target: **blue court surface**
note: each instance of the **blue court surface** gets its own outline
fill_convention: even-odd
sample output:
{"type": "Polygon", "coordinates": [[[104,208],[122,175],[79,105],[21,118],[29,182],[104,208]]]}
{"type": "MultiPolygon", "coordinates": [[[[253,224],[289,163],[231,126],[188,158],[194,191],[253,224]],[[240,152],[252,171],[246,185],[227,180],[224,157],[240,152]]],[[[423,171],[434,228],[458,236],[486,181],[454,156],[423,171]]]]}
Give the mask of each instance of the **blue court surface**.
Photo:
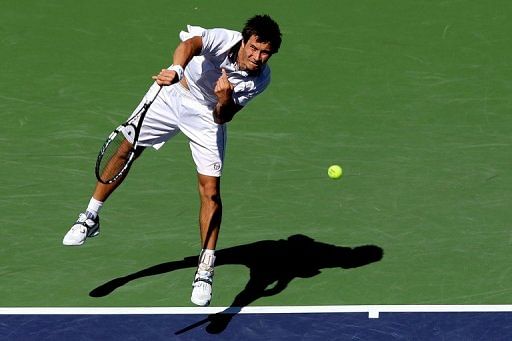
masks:
{"type": "Polygon", "coordinates": [[[223,311],[218,308],[195,309],[185,308],[113,308],[99,309],[91,308],[45,309],[42,314],[34,307],[35,314],[30,314],[31,308],[13,309],[3,309],[0,319],[0,340],[7,340],[200,340],[212,338],[226,340],[428,340],[512,340],[512,315],[508,306],[496,306],[483,309],[473,306],[459,308],[447,306],[419,309],[408,306],[389,306],[388,309],[355,306],[351,307],[312,307],[303,309],[304,313],[285,311],[300,311],[301,309],[287,309],[282,307],[247,309],[241,311],[231,308],[223,311]]]}

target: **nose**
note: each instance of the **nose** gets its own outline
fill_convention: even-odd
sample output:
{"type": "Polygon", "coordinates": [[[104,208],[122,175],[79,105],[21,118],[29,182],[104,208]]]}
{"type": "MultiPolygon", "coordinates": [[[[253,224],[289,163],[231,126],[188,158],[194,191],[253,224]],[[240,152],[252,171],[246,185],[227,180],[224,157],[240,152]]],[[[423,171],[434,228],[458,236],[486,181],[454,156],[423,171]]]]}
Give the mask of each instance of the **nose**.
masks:
{"type": "Polygon", "coordinates": [[[261,61],[261,51],[257,50],[259,51],[255,51],[254,54],[254,56],[256,61],[261,61]]]}

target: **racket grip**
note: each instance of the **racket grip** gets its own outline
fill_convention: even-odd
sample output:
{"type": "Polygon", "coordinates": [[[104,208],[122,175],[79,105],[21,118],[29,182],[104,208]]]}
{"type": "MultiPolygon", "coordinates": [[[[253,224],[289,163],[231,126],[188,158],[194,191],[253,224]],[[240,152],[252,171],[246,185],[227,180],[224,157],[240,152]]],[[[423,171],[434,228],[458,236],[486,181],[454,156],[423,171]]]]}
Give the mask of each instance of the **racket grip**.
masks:
{"type": "Polygon", "coordinates": [[[145,104],[145,106],[147,106],[151,105],[158,96],[158,95],[162,88],[163,87],[155,82],[154,82],[149,89],[146,94],[144,98],[145,104]]]}

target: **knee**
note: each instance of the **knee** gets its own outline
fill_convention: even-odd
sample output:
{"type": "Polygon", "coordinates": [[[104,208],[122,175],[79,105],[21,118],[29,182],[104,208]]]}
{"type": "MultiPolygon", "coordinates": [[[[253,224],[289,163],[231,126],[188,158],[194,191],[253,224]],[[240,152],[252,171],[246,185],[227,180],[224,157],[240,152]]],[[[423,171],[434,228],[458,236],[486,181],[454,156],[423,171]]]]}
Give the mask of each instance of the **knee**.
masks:
{"type": "Polygon", "coordinates": [[[214,179],[208,180],[204,180],[199,182],[199,192],[200,198],[202,202],[212,204],[221,205],[221,198],[219,184],[218,179],[214,179]]]}

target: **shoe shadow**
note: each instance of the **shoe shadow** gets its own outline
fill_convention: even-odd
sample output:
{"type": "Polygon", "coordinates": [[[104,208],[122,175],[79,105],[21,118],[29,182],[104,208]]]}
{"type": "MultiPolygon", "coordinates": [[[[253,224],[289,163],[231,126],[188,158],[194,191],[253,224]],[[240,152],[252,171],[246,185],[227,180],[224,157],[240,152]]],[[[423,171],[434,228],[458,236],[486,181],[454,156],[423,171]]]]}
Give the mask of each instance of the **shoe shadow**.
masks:
{"type": "MultiPolygon", "coordinates": [[[[283,291],[294,278],[310,278],[320,274],[322,269],[333,268],[339,268],[346,269],[359,267],[382,260],[383,254],[383,249],[377,246],[371,245],[358,246],[352,248],[323,243],[301,234],[297,234],[281,240],[265,240],[223,249],[216,251],[216,267],[229,264],[245,265],[250,271],[250,278],[244,289],[235,297],[229,308],[219,313],[210,315],[206,318],[176,332],[176,335],[182,334],[199,326],[208,323],[205,329],[208,333],[219,334],[226,328],[233,317],[244,307],[263,297],[276,295],[283,291]]],[[[165,273],[180,269],[197,267],[198,256],[191,256],[179,261],[168,262],[156,265],[126,276],[114,279],[92,290],[89,295],[93,297],[104,297],[111,293],[118,288],[136,279],[165,273]]]]}

